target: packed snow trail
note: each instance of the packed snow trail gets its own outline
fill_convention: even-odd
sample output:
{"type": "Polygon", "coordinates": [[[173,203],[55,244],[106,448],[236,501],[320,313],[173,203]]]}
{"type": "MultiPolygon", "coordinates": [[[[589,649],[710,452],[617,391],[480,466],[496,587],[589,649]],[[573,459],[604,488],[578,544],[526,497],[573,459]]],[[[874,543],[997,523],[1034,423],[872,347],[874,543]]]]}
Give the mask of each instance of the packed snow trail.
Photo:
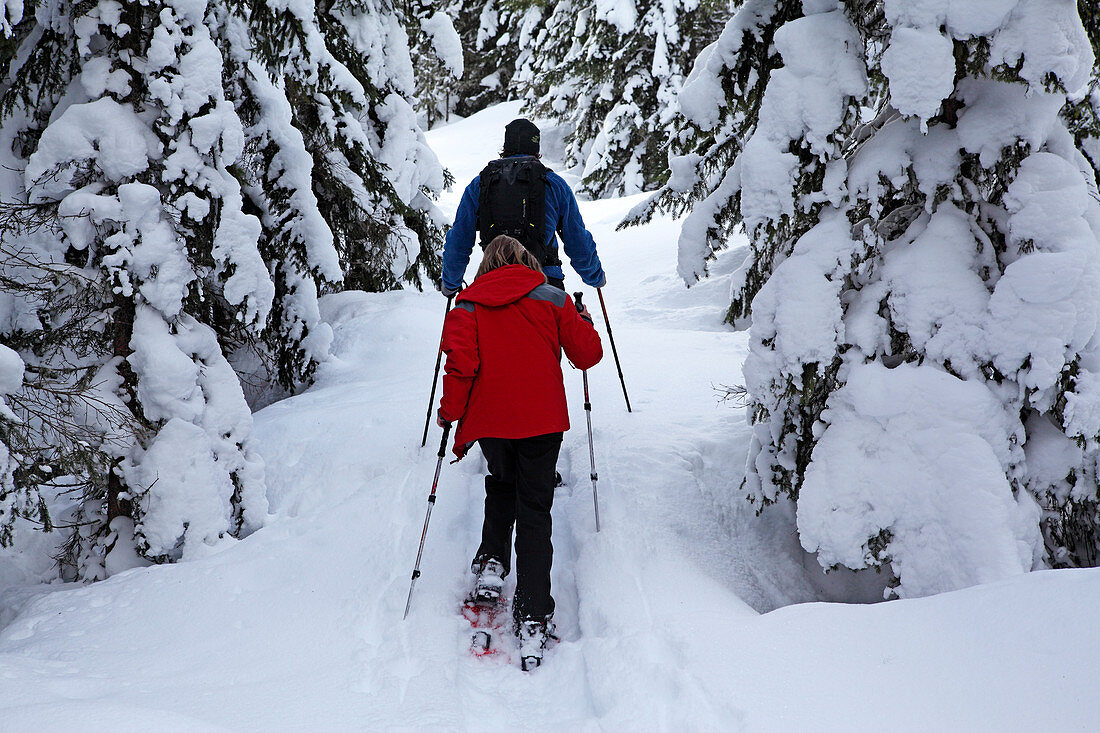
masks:
{"type": "MultiPolygon", "coordinates": [[[[434,426],[423,449],[420,440],[445,301],[437,292],[347,293],[324,299],[324,316],[335,326],[334,359],[321,369],[316,387],[256,414],[256,435],[264,457],[273,516],[267,527],[242,541],[227,541],[196,561],[126,572],[99,584],[0,592],[0,681],[0,731],[105,730],[657,730],[850,730],[888,725],[895,730],[1089,730],[1100,711],[1091,689],[1100,643],[1090,619],[1100,598],[1100,571],[1050,572],[927,599],[869,606],[786,605],[819,599],[816,570],[790,541],[788,517],[776,510],[758,519],[734,491],[741,480],[748,436],[743,410],[720,402],[715,387],[738,383],[746,338],[720,324],[738,251],[722,254],[710,279],[687,291],[675,276],[677,225],[666,220],[616,234],[613,226],[637,199],[581,203],[609,277],[605,295],[635,413],[627,414],[611,356],[589,372],[603,532],[595,534],[580,372],[565,369],[572,421],[558,465],[567,481],[554,498],[554,584],[560,640],[537,672],[469,654],[469,626],[457,609],[470,584],[469,563],[480,533],[484,462],[476,450],[460,463],[444,465],[410,617],[401,622],[442,431],[434,426]]],[[[459,180],[443,206],[451,213],[464,185],[494,153],[516,105],[504,105],[431,133],[430,141],[459,180]]],[[[567,268],[567,288],[590,293],[567,268]]]]}

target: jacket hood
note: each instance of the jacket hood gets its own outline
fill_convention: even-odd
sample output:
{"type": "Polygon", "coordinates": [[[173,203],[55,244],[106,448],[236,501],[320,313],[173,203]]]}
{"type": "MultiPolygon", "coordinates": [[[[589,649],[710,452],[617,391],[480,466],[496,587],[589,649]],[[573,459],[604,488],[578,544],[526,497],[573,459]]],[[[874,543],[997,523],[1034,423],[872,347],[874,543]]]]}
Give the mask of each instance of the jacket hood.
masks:
{"type": "Polygon", "coordinates": [[[491,271],[477,278],[472,284],[457,295],[457,302],[467,301],[485,306],[497,307],[514,303],[527,295],[533,290],[546,282],[545,276],[523,265],[514,264],[504,266],[491,271]]]}

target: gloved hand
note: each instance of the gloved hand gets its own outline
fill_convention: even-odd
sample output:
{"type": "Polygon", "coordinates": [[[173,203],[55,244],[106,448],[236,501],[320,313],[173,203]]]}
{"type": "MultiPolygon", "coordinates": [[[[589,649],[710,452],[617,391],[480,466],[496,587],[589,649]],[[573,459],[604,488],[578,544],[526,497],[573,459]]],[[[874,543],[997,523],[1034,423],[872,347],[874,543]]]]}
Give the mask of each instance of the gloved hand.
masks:
{"type": "Polygon", "coordinates": [[[448,299],[453,297],[461,288],[451,289],[445,285],[441,285],[441,290],[442,294],[448,299]]]}

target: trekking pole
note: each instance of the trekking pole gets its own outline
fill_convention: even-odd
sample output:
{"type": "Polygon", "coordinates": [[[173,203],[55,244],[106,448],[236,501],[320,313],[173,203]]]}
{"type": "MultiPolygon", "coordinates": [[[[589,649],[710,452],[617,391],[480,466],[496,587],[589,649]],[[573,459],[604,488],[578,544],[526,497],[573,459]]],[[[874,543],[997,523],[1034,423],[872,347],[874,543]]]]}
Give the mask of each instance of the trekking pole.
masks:
{"type": "Polygon", "coordinates": [[[418,552],[411,580],[410,589],[403,620],[407,618],[410,609],[412,596],[416,581],[420,575],[420,565],[431,515],[436,499],[436,492],[446,449],[451,423],[444,422],[443,436],[441,442],[431,492],[428,498],[428,506],[418,552]]]}
{"type": "MultiPolygon", "coordinates": [[[[586,413],[590,459],[590,477],[592,481],[596,531],[600,533],[600,525],[597,486],[598,476],[595,467],[593,437],[591,415],[591,405],[587,375],[587,370],[582,370],[582,374],[584,389],[584,406],[586,413]]],[[[583,292],[574,293],[575,302],[578,312],[584,309],[581,301],[583,292]]]]}
{"type": "MultiPolygon", "coordinates": [[[[425,446],[432,414],[437,386],[439,372],[443,353],[442,346],[442,332],[436,361],[430,397],[422,441],[422,447],[425,446]]],[[[444,316],[449,312],[454,295],[450,295],[447,300],[447,309],[444,316]]]]}
{"type": "Polygon", "coordinates": [[[604,317],[605,323],[615,362],[627,407],[628,412],[632,412],[623,375],[608,316],[606,307],[602,293],[602,288],[597,288],[597,291],[604,317]]]}

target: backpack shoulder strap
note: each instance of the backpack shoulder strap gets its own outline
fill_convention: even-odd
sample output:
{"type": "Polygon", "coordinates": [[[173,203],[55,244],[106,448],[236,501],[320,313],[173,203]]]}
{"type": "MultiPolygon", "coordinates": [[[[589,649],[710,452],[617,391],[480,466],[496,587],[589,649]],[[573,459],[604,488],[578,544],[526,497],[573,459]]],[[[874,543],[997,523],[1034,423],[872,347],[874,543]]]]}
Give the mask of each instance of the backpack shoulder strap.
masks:
{"type": "Polygon", "coordinates": [[[538,158],[533,158],[531,167],[533,175],[531,185],[531,205],[528,215],[528,222],[532,232],[531,236],[539,242],[537,255],[543,266],[557,266],[561,264],[556,248],[548,246],[546,239],[546,195],[548,186],[547,179],[549,170],[538,158]]]}
{"type": "Polygon", "coordinates": [[[491,232],[495,221],[493,199],[493,192],[500,179],[504,160],[498,159],[489,162],[479,175],[479,201],[477,217],[477,225],[482,247],[496,235],[491,232]]]}

